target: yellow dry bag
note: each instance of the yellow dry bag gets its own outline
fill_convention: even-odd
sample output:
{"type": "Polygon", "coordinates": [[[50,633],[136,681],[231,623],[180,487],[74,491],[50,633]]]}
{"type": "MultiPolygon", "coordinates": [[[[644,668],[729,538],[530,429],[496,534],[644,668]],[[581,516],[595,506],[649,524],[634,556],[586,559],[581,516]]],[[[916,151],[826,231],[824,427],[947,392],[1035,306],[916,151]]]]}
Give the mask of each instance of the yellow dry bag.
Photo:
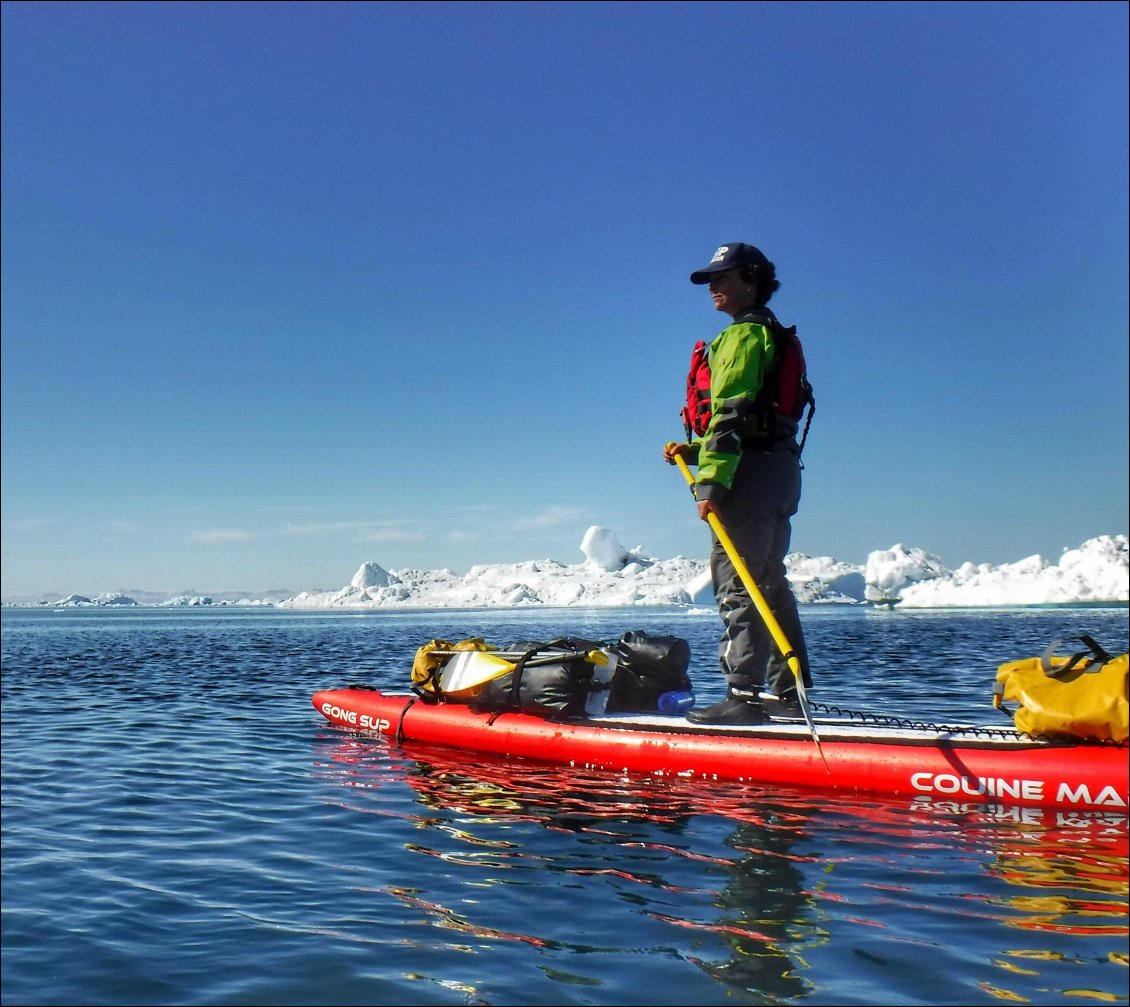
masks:
{"type": "Polygon", "coordinates": [[[1128,709],[1128,654],[1111,657],[1090,636],[1079,637],[1088,649],[1067,657],[1054,655],[1061,641],[1055,641],[1042,656],[1003,664],[998,668],[994,690],[994,705],[1003,710],[1002,701],[1009,700],[1018,704],[1013,715],[1016,729],[1035,736],[1064,737],[1107,740],[1126,743],[1130,734],[1130,713],[1128,709]]]}
{"type": "Polygon", "coordinates": [[[460,693],[472,690],[473,686],[480,685],[492,678],[513,669],[513,663],[489,656],[487,652],[495,650],[479,638],[469,638],[454,644],[444,640],[434,639],[417,650],[414,660],[411,676],[414,691],[433,696],[460,693]],[[462,672],[458,683],[445,676],[452,672],[451,658],[464,655],[475,657],[489,664],[489,672],[479,668],[477,676],[469,676],[469,669],[456,665],[462,672]]]}

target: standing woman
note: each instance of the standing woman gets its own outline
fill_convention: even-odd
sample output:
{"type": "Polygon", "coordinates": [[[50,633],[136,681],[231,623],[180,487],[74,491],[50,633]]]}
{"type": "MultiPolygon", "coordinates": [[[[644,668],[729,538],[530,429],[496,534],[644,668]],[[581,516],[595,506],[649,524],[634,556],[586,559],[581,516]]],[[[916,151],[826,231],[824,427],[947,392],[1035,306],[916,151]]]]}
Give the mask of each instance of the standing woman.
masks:
{"type": "MultiPolygon", "coordinates": [[[[799,660],[806,687],[811,683],[807,655],[796,602],[786,575],[785,559],[791,540],[791,517],[797,512],[801,494],[800,449],[796,440],[799,412],[794,406],[809,390],[805,379],[798,388],[786,387],[796,376],[781,365],[787,340],[796,336],[782,326],[766,305],[779,286],[774,266],[758,248],[744,243],[720,245],[709,264],[690,275],[691,283],[708,286],[715,308],[734,319],[708,346],[710,410],[687,443],[666,445],[663,455],[671,465],[677,455],[698,468],[694,487],[699,515],[705,522],[713,512],[729,535],[799,660]]],[[[727,699],[706,709],[691,709],[686,719],[699,724],[757,725],[773,717],[795,718],[801,715],[794,676],[718,538],[712,533],[711,569],[714,591],[724,626],[719,647],[720,667],[728,685],[727,699]]]]}

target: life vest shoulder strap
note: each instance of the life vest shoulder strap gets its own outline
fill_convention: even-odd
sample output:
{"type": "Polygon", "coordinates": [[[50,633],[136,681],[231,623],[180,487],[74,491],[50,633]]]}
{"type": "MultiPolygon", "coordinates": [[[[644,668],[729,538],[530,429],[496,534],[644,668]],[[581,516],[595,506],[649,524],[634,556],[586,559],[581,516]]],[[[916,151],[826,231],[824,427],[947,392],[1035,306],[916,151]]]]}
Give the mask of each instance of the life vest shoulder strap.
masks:
{"type": "MultiPolygon", "coordinates": [[[[807,374],[807,366],[802,345],[795,326],[785,327],[769,309],[763,306],[746,312],[735,318],[735,322],[762,325],[771,330],[777,345],[776,358],[754,403],[756,437],[772,440],[777,432],[777,416],[784,416],[798,424],[808,411],[798,450],[803,451],[815,409],[815,395],[807,374]]],[[[686,386],[686,402],[681,413],[688,440],[704,434],[709,426],[711,415],[709,346],[700,339],[693,348],[686,386]]]]}

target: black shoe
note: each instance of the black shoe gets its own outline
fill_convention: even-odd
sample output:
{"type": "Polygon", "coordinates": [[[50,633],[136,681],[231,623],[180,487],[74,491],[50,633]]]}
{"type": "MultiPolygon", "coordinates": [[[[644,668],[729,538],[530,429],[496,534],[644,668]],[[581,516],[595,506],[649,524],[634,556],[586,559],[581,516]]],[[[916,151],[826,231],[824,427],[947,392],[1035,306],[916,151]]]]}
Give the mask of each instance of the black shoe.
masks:
{"type": "Polygon", "coordinates": [[[780,721],[797,721],[805,719],[797,692],[791,690],[780,696],[767,692],[760,692],[759,697],[765,712],[771,720],[780,721]]]}
{"type": "Polygon", "coordinates": [[[760,704],[755,700],[751,701],[731,695],[726,700],[701,710],[692,709],[687,712],[686,719],[689,723],[717,725],[750,726],[765,723],[767,719],[760,704]]]}

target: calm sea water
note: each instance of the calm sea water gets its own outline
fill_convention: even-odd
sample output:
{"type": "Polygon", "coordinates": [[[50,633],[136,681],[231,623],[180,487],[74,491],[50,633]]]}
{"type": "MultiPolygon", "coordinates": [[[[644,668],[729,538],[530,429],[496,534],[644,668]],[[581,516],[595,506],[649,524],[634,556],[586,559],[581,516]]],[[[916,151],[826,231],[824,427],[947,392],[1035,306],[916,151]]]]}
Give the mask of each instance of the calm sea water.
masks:
{"type": "MultiPolygon", "coordinates": [[[[1081,823],[1047,811],[886,802],[857,796],[584,773],[539,764],[394,745],[330,727],[310,704],[313,690],[359,682],[405,688],[414,648],[430,639],[480,635],[495,643],[573,635],[608,641],[633,628],[689,638],[701,703],[722,693],[711,659],[718,622],[714,612],[672,609],[330,614],[253,610],[4,610],[2,614],[2,1000],[4,1004],[416,1004],[567,1005],[1128,1003],[1126,818],[1114,814],[1081,823]]],[[[969,613],[920,613],[811,608],[804,612],[817,680],[812,699],[909,716],[1001,722],[990,692],[998,663],[1040,653],[1051,640],[1087,632],[1117,653],[1127,649],[1128,611],[1089,609],[969,613]]]]}

